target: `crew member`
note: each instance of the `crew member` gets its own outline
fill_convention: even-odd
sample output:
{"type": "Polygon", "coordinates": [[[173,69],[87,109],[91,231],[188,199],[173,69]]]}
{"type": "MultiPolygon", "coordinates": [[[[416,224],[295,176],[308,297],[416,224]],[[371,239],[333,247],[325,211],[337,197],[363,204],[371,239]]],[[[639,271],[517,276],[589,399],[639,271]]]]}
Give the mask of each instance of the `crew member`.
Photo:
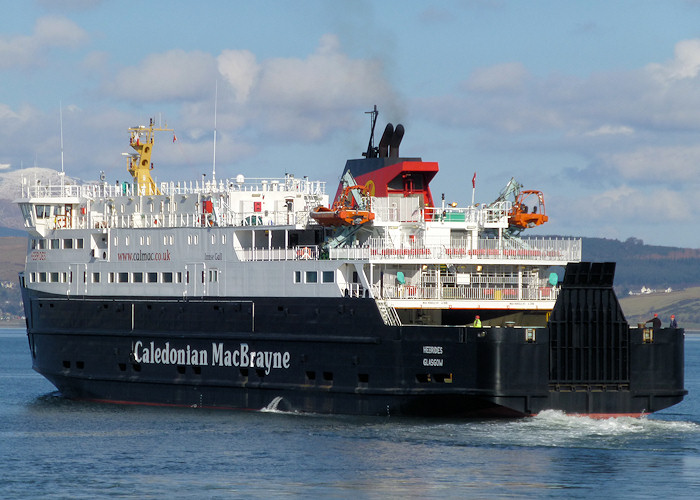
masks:
{"type": "Polygon", "coordinates": [[[678,325],[676,319],[675,320],[675,315],[671,315],[670,328],[678,328],[678,325]]]}
{"type": "Polygon", "coordinates": [[[479,314],[478,316],[477,314],[473,323],[473,327],[477,328],[481,328],[482,326],[482,325],[479,314]]]}
{"type": "Polygon", "coordinates": [[[661,321],[657,313],[655,313],[653,318],[645,322],[645,324],[653,323],[652,324],[653,330],[656,331],[660,329],[661,327],[661,321]]]}

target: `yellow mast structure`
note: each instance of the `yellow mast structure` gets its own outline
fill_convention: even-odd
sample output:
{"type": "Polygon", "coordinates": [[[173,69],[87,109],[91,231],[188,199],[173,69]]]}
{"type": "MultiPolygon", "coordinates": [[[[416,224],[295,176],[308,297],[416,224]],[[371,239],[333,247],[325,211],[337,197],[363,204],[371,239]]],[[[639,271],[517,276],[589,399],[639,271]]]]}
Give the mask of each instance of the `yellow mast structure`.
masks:
{"type": "Polygon", "coordinates": [[[144,195],[152,195],[161,194],[157,187],[151,175],[151,171],[153,167],[151,160],[151,156],[154,143],[154,133],[158,131],[173,131],[173,129],[155,127],[152,118],[148,127],[144,126],[133,127],[128,129],[130,133],[130,146],[137,152],[134,154],[130,154],[128,161],[128,171],[132,176],[138,190],[137,194],[144,195]]]}

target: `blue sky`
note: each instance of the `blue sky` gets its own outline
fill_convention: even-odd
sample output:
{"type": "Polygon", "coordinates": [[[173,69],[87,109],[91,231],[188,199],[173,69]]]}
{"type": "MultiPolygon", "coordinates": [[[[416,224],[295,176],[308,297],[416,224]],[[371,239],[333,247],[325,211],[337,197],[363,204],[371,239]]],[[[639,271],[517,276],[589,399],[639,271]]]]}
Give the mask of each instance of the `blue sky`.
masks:
{"type": "Polygon", "coordinates": [[[162,134],[154,151],[157,181],[192,179],[212,171],[214,95],[218,85],[216,177],[282,177],[286,171],[325,181],[333,193],[346,158],[360,156],[368,142],[369,120],[365,112],[378,105],[380,131],[389,120],[407,127],[401,154],[439,162],[441,171],[432,184],[434,197],[465,204],[471,200],[471,177],[477,172],[476,201],[490,202],[512,176],[528,188],[544,191],[550,223],[530,233],[643,239],[647,243],[700,248],[700,208],[695,201],[700,183],[700,0],[554,1],[465,0],[461,1],[154,1],[42,0],[21,2],[0,0],[0,173],[34,165],[60,169],[59,102],[63,111],[65,169],[68,175],[91,181],[103,170],[109,180],[126,180],[127,128],[157,117],[176,130],[178,141],[162,134]]]}

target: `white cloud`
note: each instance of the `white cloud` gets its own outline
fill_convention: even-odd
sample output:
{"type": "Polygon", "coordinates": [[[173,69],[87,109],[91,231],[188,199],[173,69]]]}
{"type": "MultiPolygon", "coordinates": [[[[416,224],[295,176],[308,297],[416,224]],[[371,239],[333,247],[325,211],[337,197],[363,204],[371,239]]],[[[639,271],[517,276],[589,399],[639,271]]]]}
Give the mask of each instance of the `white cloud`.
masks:
{"type": "Polygon", "coordinates": [[[655,189],[642,190],[625,185],[614,189],[604,191],[589,197],[579,199],[572,202],[571,210],[575,213],[585,214],[587,223],[600,224],[608,223],[612,220],[620,221],[625,220],[627,224],[663,223],[680,222],[694,220],[694,213],[689,208],[687,201],[678,192],[667,189],[655,189]]]}
{"type": "Polygon", "coordinates": [[[72,21],[66,18],[57,16],[40,17],[36,22],[33,34],[10,37],[0,37],[0,69],[32,67],[42,64],[46,56],[51,49],[57,47],[76,47],[86,41],[88,37],[86,32],[72,21]]]}
{"type": "Polygon", "coordinates": [[[522,63],[514,62],[512,63],[506,63],[484,68],[480,68],[473,72],[465,83],[465,87],[470,91],[485,92],[518,91],[528,79],[528,71],[522,63]]]}
{"type": "Polygon", "coordinates": [[[260,71],[260,67],[256,61],[255,55],[246,50],[224,50],[217,59],[219,72],[223,75],[234,90],[236,100],[239,104],[247,101],[252,88],[257,82],[260,71]]]}
{"type": "Polygon", "coordinates": [[[647,66],[647,71],[656,78],[662,81],[670,83],[676,80],[695,78],[700,70],[700,40],[696,39],[692,39],[679,42],[676,44],[674,52],[674,59],[664,64],[653,63],[647,66]]]}
{"type": "Polygon", "coordinates": [[[676,182],[696,181],[698,169],[700,165],[700,146],[691,145],[689,146],[656,146],[642,147],[631,151],[603,154],[602,159],[606,165],[615,170],[625,179],[637,181],[676,182]]]}
{"type": "Polygon", "coordinates": [[[603,126],[585,133],[584,135],[592,137],[600,136],[623,135],[631,135],[634,133],[634,129],[630,127],[624,126],[603,125],[603,126]]]}
{"type": "Polygon", "coordinates": [[[151,103],[163,101],[182,100],[198,100],[210,96],[213,90],[217,74],[215,58],[206,52],[194,51],[188,52],[177,49],[163,53],[148,55],[138,66],[125,68],[111,81],[105,84],[106,91],[115,96],[134,102],[144,102],[151,103]]]}
{"type": "Polygon", "coordinates": [[[10,168],[12,166],[8,163],[0,163],[0,170],[6,170],[10,168]]]}
{"type": "MultiPolygon", "coordinates": [[[[254,55],[246,50],[224,50],[217,59],[218,69],[230,86],[234,96],[234,102],[226,102],[225,93],[219,86],[219,116],[237,129],[248,123],[255,123],[259,133],[271,133],[288,139],[317,140],[334,130],[343,129],[357,122],[352,117],[358,116],[357,110],[379,103],[386,107],[395,105],[396,97],[384,74],[384,67],[378,59],[353,59],[344,53],[337,37],[333,35],[324,35],[320,40],[316,51],[305,58],[275,58],[258,61],[254,55]]],[[[210,113],[211,106],[206,106],[206,112],[210,113]]]]}

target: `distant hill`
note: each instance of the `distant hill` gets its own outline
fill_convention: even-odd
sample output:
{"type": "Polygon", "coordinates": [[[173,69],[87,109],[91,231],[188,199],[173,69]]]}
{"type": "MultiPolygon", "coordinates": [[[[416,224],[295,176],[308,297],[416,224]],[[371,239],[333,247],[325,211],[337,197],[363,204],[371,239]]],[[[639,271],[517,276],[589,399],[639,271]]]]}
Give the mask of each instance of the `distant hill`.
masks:
{"type": "Polygon", "coordinates": [[[0,237],[26,237],[26,231],[20,229],[16,229],[5,227],[0,227],[0,237]]]}
{"type": "Polygon", "coordinates": [[[630,238],[623,242],[618,240],[599,238],[582,238],[582,260],[587,261],[611,261],[616,262],[615,288],[620,295],[626,294],[630,291],[639,291],[643,286],[660,291],[668,288],[677,289],[700,286],[700,250],[666,246],[645,245],[641,239],[630,238]]]}

